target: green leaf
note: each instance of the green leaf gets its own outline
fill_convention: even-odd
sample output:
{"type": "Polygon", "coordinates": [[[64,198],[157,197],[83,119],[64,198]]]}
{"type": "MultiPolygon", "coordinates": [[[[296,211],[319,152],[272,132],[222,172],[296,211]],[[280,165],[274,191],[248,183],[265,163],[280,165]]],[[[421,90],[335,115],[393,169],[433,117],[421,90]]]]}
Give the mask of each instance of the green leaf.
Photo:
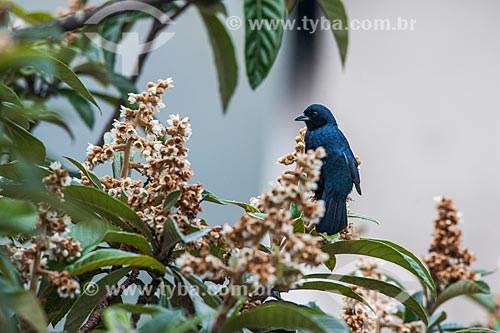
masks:
{"type": "Polygon", "coordinates": [[[286,15],[286,8],[284,0],[244,0],[245,26],[245,56],[246,70],[249,82],[252,89],[256,89],[267,76],[275,60],[281,45],[283,34],[283,27],[282,23],[286,15]],[[255,24],[261,24],[261,27],[251,26],[255,24]]]}
{"type": "Polygon", "coordinates": [[[107,329],[107,333],[133,333],[136,331],[132,327],[131,320],[130,322],[129,314],[124,310],[117,307],[110,307],[104,311],[103,318],[105,325],[107,329]]]}
{"type": "Polygon", "coordinates": [[[227,205],[222,200],[217,197],[211,192],[205,189],[203,189],[202,194],[203,199],[206,201],[214,203],[221,205],[227,205]]]}
{"type": "Polygon", "coordinates": [[[166,272],[165,266],[150,256],[140,255],[134,253],[113,249],[100,249],[86,255],[71,265],[67,266],[66,270],[70,271],[73,275],[78,275],[99,268],[106,266],[117,266],[126,265],[143,267],[156,269],[161,272],[166,272]]]}
{"type": "Polygon", "coordinates": [[[187,244],[199,239],[205,235],[210,232],[210,228],[203,229],[189,234],[185,235],[181,232],[178,226],[176,221],[169,215],[164,223],[163,236],[164,240],[163,241],[160,256],[166,255],[176,244],[182,241],[187,244]]]}
{"type": "Polygon", "coordinates": [[[10,198],[2,197],[4,198],[0,198],[0,236],[18,233],[29,234],[33,232],[35,227],[38,222],[38,211],[34,204],[28,201],[10,199],[10,198]]]}
{"type": "Polygon", "coordinates": [[[427,269],[415,255],[398,245],[388,241],[371,239],[362,239],[358,240],[340,241],[323,246],[322,250],[331,255],[329,256],[340,254],[351,254],[364,255],[382,259],[400,266],[404,268],[419,278],[419,280],[429,288],[434,295],[436,294],[436,289],[433,281],[427,269]]]}
{"type": "MultiPolygon", "coordinates": [[[[410,322],[417,321],[419,318],[415,313],[408,308],[405,308],[405,310],[403,313],[403,323],[408,323],[410,322]]],[[[413,293],[412,296],[415,300],[421,304],[424,304],[423,299],[423,292],[424,291],[420,290],[413,293]]],[[[386,282],[395,282],[395,284],[404,289],[398,282],[391,280],[387,278],[386,282]]]]}
{"type": "MultiPolygon", "coordinates": [[[[43,333],[47,332],[47,319],[45,314],[38,300],[32,293],[28,291],[21,290],[12,293],[8,293],[9,301],[12,302],[16,315],[26,321],[38,332],[43,333]]],[[[4,299],[5,296],[1,298],[4,299]]]]}
{"type": "Polygon", "coordinates": [[[99,242],[100,244],[104,238],[105,234],[109,231],[116,231],[120,230],[105,221],[94,219],[96,220],[87,220],[79,222],[71,228],[70,233],[71,237],[81,243],[84,249],[84,253],[88,252],[87,248],[93,249],[98,246],[99,242]]]}
{"type": "Polygon", "coordinates": [[[328,315],[320,311],[286,302],[269,302],[261,306],[228,319],[220,331],[222,333],[234,333],[243,328],[252,329],[287,329],[292,330],[303,329],[317,333],[348,333],[350,330],[344,322],[328,315]]]}
{"type": "Polygon", "coordinates": [[[341,59],[343,65],[345,65],[347,53],[348,43],[348,30],[347,28],[349,23],[347,17],[343,2],[342,0],[318,0],[318,4],[319,4],[323,12],[329,21],[332,22],[331,26],[334,37],[337,43],[341,59]]]}
{"type": "Polygon", "coordinates": [[[219,85],[219,89],[224,112],[226,111],[230,100],[235,90],[238,79],[238,69],[234,46],[228,33],[225,27],[217,17],[215,14],[200,10],[200,13],[205,24],[210,40],[217,70],[219,85]]]}
{"type": "Polygon", "coordinates": [[[116,216],[130,223],[139,230],[152,242],[155,242],[151,232],[148,227],[136,213],[132,209],[122,202],[97,189],[83,186],[77,186],[71,185],[65,189],[64,193],[67,198],[75,200],[83,204],[103,210],[103,211],[116,216]]]}
{"type": "Polygon", "coordinates": [[[376,219],[360,214],[350,211],[348,211],[347,216],[350,218],[355,218],[364,220],[372,222],[377,224],[378,226],[379,224],[379,223],[376,219]]]}
{"type": "Polygon", "coordinates": [[[488,285],[482,281],[466,280],[460,280],[450,285],[439,294],[437,299],[432,309],[437,309],[441,305],[452,298],[464,295],[479,294],[489,294],[490,290],[488,285]]]}
{"type": "Polygon", "coordinates": [[[75,138],[73,132],[67,124],[61,117],[58,113],[45,110],[41,108],[37,108],[36,112],[28,112],[29,117],[34,121],[43,121],[51,123],[65,130],[72,140],[76,139],[75,138]]]}
{"type": "Polygon", "coordinates": [[[19,107],[24,107],[22,102],[14,91],[2,82],[0,82],[0,101],[3,102],[9,102],[19,107]]]}
{"type": "Polygon", "coordinates": [[[15,147],[11,147],[14,149],[12,152],[15,158],[19,159],[28,160],[39,164],[43,164],[45,159],[46,153],[45,147],[42,142],[35,137],[29,132],[25,129],[19,125],[7,119],[0,117],[0,122],[6,123],[7,128],[10,132],[12,138],[15,139],[15,147]]]}
{"type": "Polygon", "coordinates": [[[182,241],[182,234],[178,227],[177,222],[169,215],[164,223],[163,234],[163,240],[161,252],[160,256],[167,254],[176,244],[182,241]]]}
{"type": "Polygon", "coordinates": [[[89,129],[92,129],[95,123],[94,113],[91,106],[88,101],[75,91],[68,89],[59,89],[59,93],[67,98],[68,100],[75,109],[80,117],[85,123],[89,129]]]}
{"type": "Polygon", "coordinates": [[[455,331],[455,333],[497,333],[499,332],[491,329],[480,327],[470,327],[470,328],[458,330],[459,331],[455,331]]]}
{"type": "Polygon", "coordinates": [[[82,64],[78,65],[73,68],[74,72],[81,77],[83,75],[87,75],[91,77],[105,87],[111,83],[111,79],[110,74],[107,69],[106,65],[101,63],[97,63],[90,61],[82,64]]]}
{"type": "Polygon", "coordinates": [[[247,212],[252,213],[260,213],[258,209],[254,207],[249,204],[232,200],[221,200],[225,203],[234,205],[238,206],[242,208],[247,212]]]}
{"type": "Polygon", "coordinates": [[[97,103],[88,90],[73,71],[65,64],[56,58],[44,53],[31,49],[23,48],[25,49],[17,49],[8,53],[4,53],[0,61],[0,70],[11,69],[20,69],[26,66],[53,76],[65,83],[99,108],[97,103]]]}
{"type": "Polygon", "coordinates": [[[224,5],[221,1],[222,0],[196,0],[196,4],[200,10],[206,13],[215,15],[218,14],[222,14],[223,16],[227,16],[227,11],[224,5]]]}
{"type": "Polygon", "coordinates": [[[62,156],[65,158],[73,164],[87,177],[88,177],[91,182],[97,189],[102,190],[102,184],[99,179],[93,172],[88,170],[78,161],[72,158],[67,156],[62,156]]]}
{"type": "Polygon", "coordinates": [[[439,312],[431,317],[430,319],[429,317],[428,331],[433,327],[438,325],[442,322],[447,318],[447,316],[445,312],[439,312]]]}
{"type": "Polygon", "coordinates": [[[304,233],[305,231],[304,220],[301,218],[296,218],[293,223],[293,232],[296,233],[304,233]]]}
{"type": "Polygon", "coordinates": [[[315,290],[331,292],[333,293],[351,298],[365,305],[369,308],[375,313],[373,309],[365,299],[351,289],[351,288],[339,283],[337,283],[330,281],[300,281],[293,286],[293,290],[315,290]]]}
{"type": "Polygon", "coordinates": [[[115,270],[108,274],[104,275],[101,279],[94,283],[89,284],[82,287],[82,294],[75,302],[68,313],[64,326],[64,329],[69,332],[76,332],[80,327],[89,314],[90,314],[97,304],[107,293],[107,286],[113,286],[133,268],[131,266],[115,270]]]}
{"type": "Polygon", "coordinates": [[[103,240],[107,242],[117,242],[126,244],[134,246],[138,249],[143,253],[147,255],[152,256],[153,254],[152,250],[147,240],[142,236],[138,234],[122,231],[108,231],[105,235],[103,240]]]}
{"type": "MultiPolygon", "coordinates": [[[[197,276],[190,274],[185,274],[187,275],[183,275],[189,282],[192,285],[197,287],[201,291],[200,293],[200,297],[202,297],[205,303],[210,306],[214,308],[216,308],[221,305],[222,302],[221,299],[210,290],[207,287],[197,276]]],[[[182,272],[178,271],[176,272],[180,273],[182,272]]]]}
{"type": "Polygon", "coordinates": [[[305,279],[325,279],[338,281],[360,286],[367,289],[376,291],[380,293],[388,296],[398,301],[418,315],[423,322],[427,325],[428,321],[427,315],[422,305],[404,290],[397,286],[380,280],[356,276],[337,274],[319,273],[317,274],[310,274],[306,275],[305,279]]]}
{"type": "Polygon", "coordinates": [[[265,219],[267,216],[267,214],[259,212],[254,213],[248,212],[247,213],[248,215],[257,219],[261,220],[265,220],[265,219]]]}
{"type": "Polygon", "coordinates": [[[181,190],[177,190],[172,192],[167,195],[164,201],[164,204],[163,211],[167,211],[171,209],[177,202],[181,197],[182,196],[182,192],[181,190]]]}

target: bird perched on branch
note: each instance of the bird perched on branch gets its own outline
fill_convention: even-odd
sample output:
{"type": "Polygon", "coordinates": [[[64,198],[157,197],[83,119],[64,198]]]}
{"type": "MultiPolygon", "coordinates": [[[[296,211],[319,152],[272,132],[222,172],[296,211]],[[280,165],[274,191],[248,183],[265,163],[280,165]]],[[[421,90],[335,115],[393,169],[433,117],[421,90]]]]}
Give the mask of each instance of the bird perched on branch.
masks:
{"type": "Polygon", "coordinates": [[[346,200],[354,184],[357,192],[361,195],[360,179],[356,159],[346,138],[338,127],[336,120],[330,110],[325,106],[318,104],[312,104],[299,116],[294,121],[304,121],[307,127],[307,131],[305,135],[306,150],[322,147],[326,150],[326,155],[323,159],[323,164],[320,178],[317,183],[317,188],[315,192],[315,198],[324,201],[326,209],[324,216],[316,226],[316,231],[330,235],[336,234],[347,227],[347,213],[346,200]]]}

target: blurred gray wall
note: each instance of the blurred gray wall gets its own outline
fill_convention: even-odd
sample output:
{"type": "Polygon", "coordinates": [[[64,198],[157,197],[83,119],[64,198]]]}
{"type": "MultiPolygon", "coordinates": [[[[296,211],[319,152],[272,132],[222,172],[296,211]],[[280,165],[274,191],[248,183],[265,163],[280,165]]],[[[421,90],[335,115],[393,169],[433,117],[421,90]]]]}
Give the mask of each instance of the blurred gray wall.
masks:
{"type": "MultiPolygon", "coordinates": [[[[350,19],[395,19],[399,16],[416,20],[416,31],[351,31],[346,67],[342,69],[331,32],[321,31],[321,58],[316,71],[298,75],[290,65],[291,51],[291,32],[286,33],[284,46],[268,79],[254,92],[250,91],[244,72],[242,30],[232,32],[240,61],[240,78],[238,88],[226,116],[221,113],[215,69],[206,33],[195,10],[191,9],[172,26],[175,37],[151,56],[137,87],[143,88],[147,81],[173,76],[177,87],[168,93],[166,107],[159,119],[167,120],[169,112],[191,117],[194,134],[189,142],[190,158],[196,173],[195,178],[220,197],[244,200],[261,192],[283,170],[274,163],[278,157],[292,149],[295,135],[300,125],[291,120],[309,103],[320,102],[332,108],[355,153],[361,157],[363,197],[355,196],[351,209],[376,218],[381,222],[380,226],[357,222],[367,228],[366,236],[392,240],[412,250],[419,256],[425,254],[431,239],[432,222],[436,215],[432,196],[442,195],[452,198],[463,213],[464,244],[476,253],[478,260],[474,268],[496,269],[499,264],[500,246],[497,239],[500,232],[498,212],[500,176],[496,169],[500,163],[498,123],[500,119],[500,26],[498,1],[439,1],[353,0],[345,2],[350,19]],[[298,89],[290,90],[290,82],[296,82],[298,89]]],[[[36,134],[44,139],[53,154],[68,155],[82,159],[88,141],[96,142],[99,124],[92,133],[61,104],[56,106],[71,120],[78,139],[73,142],[60,130],[49,125],[41,127],[36,134]]],[[[467,323],[483,319],[479,308],[462,298],[451,302],[449,319],[467,323]]],[[[206,207],[206,213],[212,224],[233,223],[240,212],[234,207],[206,207]]],[[[52,8],[66,5],[63,1],[42,2],[22,0],[21,5],[31,8],[52,8]]],[[[315,297],[325,309],[336,312],[332,299],[316,293],[315,297]]],[[[228,3],[229,15],[242,15],[242,3],[228,3]]],[[[498,273],[487,279],[496,290],[500,289],[498,273]]],[[[104,107],[101,123],[108,118],[111,110],[104,107]]]]}

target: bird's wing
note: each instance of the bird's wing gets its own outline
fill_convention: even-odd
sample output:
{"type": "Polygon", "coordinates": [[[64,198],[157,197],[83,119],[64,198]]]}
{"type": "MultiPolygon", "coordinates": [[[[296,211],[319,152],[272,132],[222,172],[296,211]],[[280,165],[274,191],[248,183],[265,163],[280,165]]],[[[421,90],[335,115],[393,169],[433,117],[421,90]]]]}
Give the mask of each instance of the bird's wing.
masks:
{"type": "Polygon", "coordinates": [[[359,171],[357,167],[357,163],[355,158],[352,153],[351,151],[348,157],[345,152],[343,153],[345,161],[349,168],[352,179],[352,180],[359,195],[363,194],[362,193],[360,184],[360,180],[359,171]]]}

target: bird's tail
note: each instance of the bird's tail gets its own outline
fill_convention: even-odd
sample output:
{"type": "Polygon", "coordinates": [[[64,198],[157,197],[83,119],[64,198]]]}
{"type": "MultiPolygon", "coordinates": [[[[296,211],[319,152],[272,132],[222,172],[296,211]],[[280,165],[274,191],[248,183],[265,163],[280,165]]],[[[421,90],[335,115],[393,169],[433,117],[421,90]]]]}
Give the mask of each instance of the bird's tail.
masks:
{"type": "Polygon", "coordinates": [[[321,220],[316,226],[316,231],[320,233],[325,233],[329,235],[333,235],[341,231],[347,227],[347,213],[346,200],[341,198],[337,199],[330,199],[327,204],[326,211],[324,216],[321,220]]]}

